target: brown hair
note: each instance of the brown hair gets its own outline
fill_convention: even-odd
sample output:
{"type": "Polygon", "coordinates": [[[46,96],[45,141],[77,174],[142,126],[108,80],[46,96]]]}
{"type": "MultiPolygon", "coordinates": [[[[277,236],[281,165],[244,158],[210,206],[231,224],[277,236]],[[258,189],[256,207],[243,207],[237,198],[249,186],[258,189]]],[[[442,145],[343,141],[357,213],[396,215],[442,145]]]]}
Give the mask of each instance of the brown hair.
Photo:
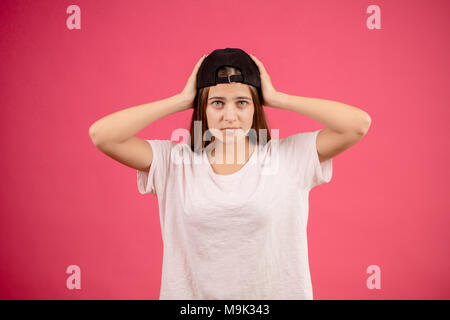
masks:
{"type": "MultiPolygon", "coordinates": [[[[206,87],[198,90],[197,94],[194,100],[194,110],[191,121],[190,130],[190,146],[192,151],[196,152],[200,152],[211,142],[210,140],[212,135],[208,127],[206,113],[207,101],[210,87],[206,87]],[[201,135],[194,136],[194,127],[195,121],[201,121],[201,135]],[[197,150],[194,149],[196,139],[197,141],[197,150]],[[202,139],[206,136],[204,135],[211,137],[208,139],[202,139]]],[[[252,126],[248,134],[251,141],[259,144],[263,142],[268,143],[271,138],[261,100],[256,87],[249,85],[249,86],[254,106],[254,112],[252,126]],[[261,134],[265,135],[266,132],[268,136],[261,140],[261,134]]],[[[222,77],[226,77],[229,75],[241,74],[240,70],[236,68],[228,66],[218,69],[218,76],[222,77]]]]}

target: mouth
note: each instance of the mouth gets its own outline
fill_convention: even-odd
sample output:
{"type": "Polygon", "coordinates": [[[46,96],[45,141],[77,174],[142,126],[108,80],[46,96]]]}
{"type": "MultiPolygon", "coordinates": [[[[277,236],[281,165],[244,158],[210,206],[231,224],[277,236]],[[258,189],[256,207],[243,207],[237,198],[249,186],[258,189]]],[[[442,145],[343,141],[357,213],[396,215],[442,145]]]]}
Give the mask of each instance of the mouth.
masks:
{"type": "Polygon", "coordinates": [[[241,134],[242,130],[241,128],[237,127],[229,127],[221,129],[221,132],[224,134],[222,135],[231,136],[236,136],[241,134]]]}

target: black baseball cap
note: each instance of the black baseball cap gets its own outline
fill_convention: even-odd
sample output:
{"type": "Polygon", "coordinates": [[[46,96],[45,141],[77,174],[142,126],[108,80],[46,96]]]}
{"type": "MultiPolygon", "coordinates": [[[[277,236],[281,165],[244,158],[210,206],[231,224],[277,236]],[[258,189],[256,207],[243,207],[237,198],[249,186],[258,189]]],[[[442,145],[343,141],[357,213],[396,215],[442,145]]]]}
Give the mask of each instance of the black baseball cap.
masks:
{"type": "Polygon", "coordinates": [[[240,82],[246,84],[251,85],[257,88],[261,103],[263,102],[262,98],[261,89],[260,73],[258,67],[253,60],[244,50],[237,48],[227,48],[223,49],[217,49],[210,53],[203,61],[199,68],[197,75],[196,84],[197,90],[204,87],[213,86],[222,83],[240,82]],[[219,68],[224,66],[230,66],[239,69],[241,73],[240,75],[233,75],[226,77],[218,77],[217,72],[219,68]]]}

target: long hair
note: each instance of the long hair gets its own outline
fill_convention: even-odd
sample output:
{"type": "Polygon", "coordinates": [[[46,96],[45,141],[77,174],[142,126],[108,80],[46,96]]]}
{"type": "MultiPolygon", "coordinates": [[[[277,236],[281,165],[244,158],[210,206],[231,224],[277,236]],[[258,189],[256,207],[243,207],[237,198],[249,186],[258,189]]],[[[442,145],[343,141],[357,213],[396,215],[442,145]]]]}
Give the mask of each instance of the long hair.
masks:
{"type": "MultiPolygon", "coordinates": [[[[190,146],[192,151],[196,152],[200,152],[211,143],[212,134],[208,127],[206,113],[209,91],[210,87],[207,87],[199,89],[194,100],[194,110],[191,121],[190,130],[190,146]],[[195,122],[201,122],[201,134],[196,136],[194,134],[195,122]],[[198,144],[194,144],[196,140],[198,144]]],[[[269,142],[271,138],[260,96],[256,87],[249,85],[254,106],[254,112],[252,126],[247,135],[248,135],[251,141],[259,144],[269,142]]],[[[239,69],[230,66],[226,66],[218,69],[218,76],[222,77],[226,77],[230,75],[237,75],[241,74],[239,69]]]]}

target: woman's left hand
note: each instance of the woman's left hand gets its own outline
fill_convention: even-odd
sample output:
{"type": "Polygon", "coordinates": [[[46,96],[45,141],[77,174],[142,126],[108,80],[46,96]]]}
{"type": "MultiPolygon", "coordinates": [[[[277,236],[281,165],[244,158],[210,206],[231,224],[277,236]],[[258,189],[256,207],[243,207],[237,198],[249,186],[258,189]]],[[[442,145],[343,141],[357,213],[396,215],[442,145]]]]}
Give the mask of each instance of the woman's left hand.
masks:
{"type": "Polygon", "coordinates": [[[278,92],[277,91],[273,86],[270,77],[261,61],[253,55],[249,53],[250,56],[258,67],[259,71],[260,71],[261,89],[264,101],[262,103],[263,105],[268,106],[274,107],[274,99],[276,96],[278,92]]]}

